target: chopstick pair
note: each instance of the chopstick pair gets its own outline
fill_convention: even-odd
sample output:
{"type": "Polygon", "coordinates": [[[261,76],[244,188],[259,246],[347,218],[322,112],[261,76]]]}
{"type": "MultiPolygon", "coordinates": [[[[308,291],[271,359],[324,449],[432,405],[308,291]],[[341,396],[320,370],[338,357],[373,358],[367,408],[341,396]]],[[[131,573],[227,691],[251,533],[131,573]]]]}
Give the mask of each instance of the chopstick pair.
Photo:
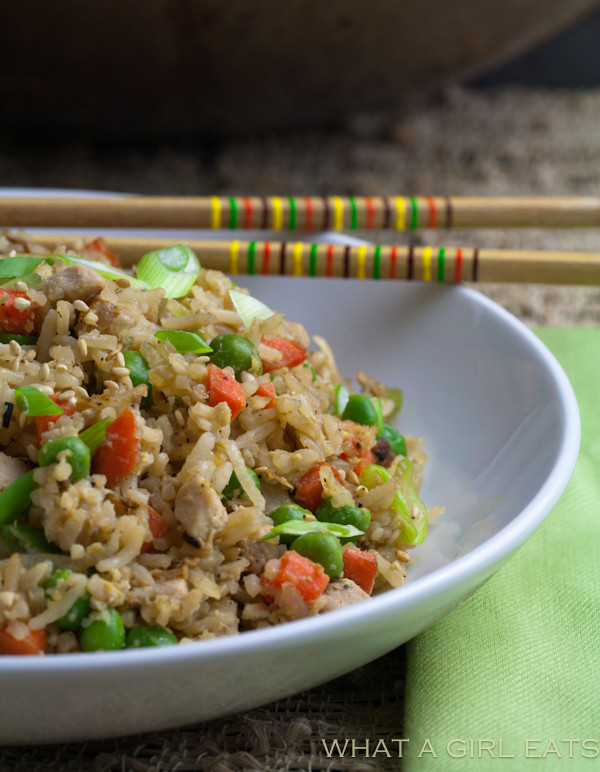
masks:
{"type": "MultiPolygon", "coordinates": [[[[590,197],[365,197],[339,196],[317,197],[166,197],[109,196],[103,197],[0,197],[0,223],[7,227],[140,228],[231,230],[232,235],[242,235],[245,229],[307,234],[313,231],[413,231],[425,228],[592,227],[600,225],[600,198],[590,197]]],[[[600,285],[600,254],[594,253],[373,244],[353,246],[289,240],[216,240],[186,239],[204,266],[233,274],[246,274],[415,280],[449,283],[468,281],[600,285]]],[[[143,253],[171,245],[174,239],[112,237],[105,232],[107,247],[118,254],[125,266],[132,266],[143,253]]],[[[73,248],[84,236],[36,233],[26,237],[51,249],[60,244],[73,248]]]]}

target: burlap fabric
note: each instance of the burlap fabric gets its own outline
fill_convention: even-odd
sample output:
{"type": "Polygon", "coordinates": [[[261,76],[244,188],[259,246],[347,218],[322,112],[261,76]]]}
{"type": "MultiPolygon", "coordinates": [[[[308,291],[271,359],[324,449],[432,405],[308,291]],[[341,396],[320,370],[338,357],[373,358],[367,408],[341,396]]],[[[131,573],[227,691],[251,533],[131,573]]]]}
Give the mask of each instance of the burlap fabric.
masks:
{"type": "MultiPolygon", "coordinates": [[[[358,115],[334,132],[235,140],[219,146],[130,148],[92,148],[84,143],[50,147],[30,147],[0,136],[0,179],[5,186],[82,188],[160,194],[290,194],[543,195],[596,195],[600,187],[600,92],[548,92],[507,88],[483,92],[455,89],[394,114],[358,115]]],[[[394,738],[402,738],[403,710],[404,647],[380,659],[328,684],[250,712],[189,727],[129,738],[38,747],[8,747],[0,750],[0,771],[44,772],[52,770],[156,772],[198,770],[225,772],[241,770],[399,770],[402,762],[379,753],[369,759],[364,751],[368,740],[372,752],[381,739],[392,749],[394,738]],[[332,751],[332,740],[356,742],[354,759],[349,745],[343,757],[332,751]]],[[[476,286],[530,325],[584,325],[600,323],[600,288],[500,285],[476,286]]],[[[461,232],[427,234],[418,238],[433,244],[600,250],[600,234],[596,229],[563,231],[461,232]]]]}

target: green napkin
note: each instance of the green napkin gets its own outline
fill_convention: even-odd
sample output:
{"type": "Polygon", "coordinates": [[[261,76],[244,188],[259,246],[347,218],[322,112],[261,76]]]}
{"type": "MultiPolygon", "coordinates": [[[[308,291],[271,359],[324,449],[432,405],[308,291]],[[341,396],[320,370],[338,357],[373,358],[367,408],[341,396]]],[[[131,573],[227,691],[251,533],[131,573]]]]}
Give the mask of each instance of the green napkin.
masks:
{"type": "Polygon", "coordinates": [[[559,503],[535,534],[492,579],[463,604],[407,645],[407,683],[402,770],[412,772],[459,770],[592,770],[600,766],[600,328],[542,329],[536,332],[562,365],[575,390],[582,420],[582,445],[574,473],[559,503]]]}

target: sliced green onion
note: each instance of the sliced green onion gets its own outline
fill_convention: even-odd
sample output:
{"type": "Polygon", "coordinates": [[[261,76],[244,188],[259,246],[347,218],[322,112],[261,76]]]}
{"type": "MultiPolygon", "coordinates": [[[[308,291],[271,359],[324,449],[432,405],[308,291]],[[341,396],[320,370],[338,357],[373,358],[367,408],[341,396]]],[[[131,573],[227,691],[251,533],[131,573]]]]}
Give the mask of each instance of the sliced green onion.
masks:
{"type": "Polygon", "coordinates": [[[0,492],[0,526],[12,521],[29,507],[30,503],[30,493],[38,487],[33,478],[33,470],[30,470],[11,483],[0,492]]]}
{"type": "Polygon", "coordinates": [[[10,343],[10,341],[14,340],[21,345],[34,345],[37,341],[37,337],[10,333],[0,333],[0,343],[10,343]]]}
{"type": "Polygon", "coordinates": [[[348,388],[341,384],[337,384],[331,387],[332,396],[331,405],[331,410],[334,415],[341,415],[343,412],[348,402],[350,394],[348,388]]]}
{"type": "Polygon", "coordinates": [[[53,264],[57,258],[68,264],[75,264],[84,266],[93,270],[104,278],[113,281],[120,279],[126,279],[134,289],[149,289],[144,281],[137,278],[126,272],[100,262],[72,255],[54,255],[44,258],[48,264],[53,264]]]}
{"type": "Polygon", "coordinates": [[[251,296],[237,290],[231,289],[229,292],[231,300],[246,328],[248,329],[254,319],[264,320],[273,315],[274,311],[257,299],[251,296]]]}
{"type": "Polygon", "coordinates": [[[52,544],[48,542],[42,529],[32,527],[24,524],[14,523],[10,523],[0,527],[0,533],[2,541],[7,549],[11,552],[26,553],[54,553],[58,552],[57,548],[52,544]]]}
{"type": "Polygon", "coordinates": [[[320,521],[306,521],[293,519],[274,527],[266,534],[258,540],[267,540],[279,536],[298,536],[308,533],[327,531],[340,538],[348,539],[357,537],[365,533],[354,526],[320,521]]]}
{"type": "Polygon", "coordinates": [[[164,288],[166,298],[176,298],[185,296],[194,284],[200,273],[201,267],[196,255],[189,247],[182,245],[176,245],[171,247],[154,251],[144,255],[137,264],[137,276],[144,281],[151,288],[164,288]]]}
{"type": "Polygon", "coordinates": [[[12,279],[21,277],[32,273],[38,266],[44,262],[44,258],[31,255],[19,255],[12,257],[5,257],[0,260],[0,278],[12,279]]]}
{"type": "Polygon", "coordinates": [[[175,348],[177,352],[182,353],[192,352],[193,353],[207,353],[212,352],[212,348],[197,334],[192,332],[176,330],[161,330],[156,332],[154,336],[159,340],[168,340],[175,348]]]}
{"type": "Polygon", "coordinates": [[[43,392],[33,386],[27,385],[19,387],[15,390],[15,396],[18,407],[22,412],[31,417],[50,415],[60,415],[65,411],[43,392]]]}
{"type": "Polygon", "coordinates": [[[78,437],[86,444],[90,451],[92,457],[105,440],[106,428],[111,422],[111,418],[105,418],[79,433],[78,437]]]}
{"type": "Polygon", "coordinates": [[[392,402],[394,406],[392,412],[387,414],[386,418],[388,421],[401,411],[403,404],[403,393],[402,389],[393,387],[387,390],[383,396],[384,400],[392,402]]]}
{"type": "Polygon", "coordinates": [[[43,278],[37,273],[29,273],[24,275],[2,282],[1,287],[7,289],[13,288],[19,282],[24,283],[28,288],[39,289],[43,278]]]}

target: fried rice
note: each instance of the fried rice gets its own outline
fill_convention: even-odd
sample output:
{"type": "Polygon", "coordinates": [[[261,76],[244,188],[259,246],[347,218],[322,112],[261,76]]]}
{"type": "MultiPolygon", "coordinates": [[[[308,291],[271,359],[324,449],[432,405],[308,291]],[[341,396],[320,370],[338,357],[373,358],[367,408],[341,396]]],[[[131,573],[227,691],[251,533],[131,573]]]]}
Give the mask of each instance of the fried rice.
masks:
{"type": "MultiPolygon", "coordinates": [[[[429,514],[418,495],[426,458],[419,438],[406,437],[406,451],[395,452],[378,425],[349,420],[335,403],[341,389],[353,391],[341,375],[327,342],[277,311],[247,321],[232,299],[233,282],[226,274],[202,268],[184,297],[166,297],[162,287],[141,287],[117,273],[110,279],[86,263],[44,258],[28,274],[0,284],[0,530],[0,653],[43,654],[147,645],[139,630],[164,631],[162,642],[183,643],[267,627],[340,608],[403,584],[410,559],[408,551],[423,539],[429,514]],[[329,529],[339,543],[344,569],[328,574],[314,554],[296,552],[294,524],[278,531],[270,514],[284,505],[302,505],[302,526],[314,534],[329,529]],[[228,334],[251,341],[261,360],[248,370],[215,365],[211,343],[228,334]],[[344,507],[368,513],[368,525],[350,538],[318,514],[324,500],[334,514],[344,507]],[[102,427],[84,476],[74,474],[75,464],[64,438],[84,438],[92,427],[102,427]],[[115,644],[83,645],[88,628],[110,624],[110,614],[117,614],[123,629],[115,644]],[[60,407],[60,414],[40,415],[22,400],[28,386],[60,407]],[[209,351],[184,350],[174,342],[172,331],[198,333],[209,351]],[[146,383],[133,376],[128,352],[136,352],[147,368],[146,383]],[[29,481],[24,502],[2,506],[25,479],[29,481]],[[371,582],[352,569],[358,556],[372,569],[371,582]],[[300,360],[287,358],[288,345],[301,352],[300,360]],[[412,535],[410,519],[420,521],[419,538],[412,535]],[[301,496],[309,478],[314,501],[301,496]],[[65,448],[47,462],[48,448],[65,448]],[[218,391],[211,380],[216,372],[224,391],[218,391]]],[[[378,406],[387,425],[398,408],[397,393],[359,371],[356,390],[378,406]]],[[[51,254],[84,258],[101,268],[117,261],[100,239],[71,251],[58,245],[51,254]]],[[[3,235],[0,246],[3,257],[50,254],[42,247],[3,235]]]]}

